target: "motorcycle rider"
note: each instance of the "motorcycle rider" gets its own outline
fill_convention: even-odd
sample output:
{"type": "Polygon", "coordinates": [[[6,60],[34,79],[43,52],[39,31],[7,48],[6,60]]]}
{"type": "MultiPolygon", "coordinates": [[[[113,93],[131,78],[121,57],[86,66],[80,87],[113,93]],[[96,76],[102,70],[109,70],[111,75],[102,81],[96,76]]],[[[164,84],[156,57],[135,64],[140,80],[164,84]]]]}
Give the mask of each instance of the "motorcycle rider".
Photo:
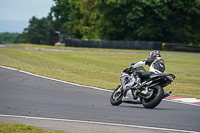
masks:
{"type": "Polygon", "coordinates": [[[149,76],[154,73],[156,74],[159,73],[163,73],[165,70],[164,60],[161,56],[160,52],[156,50],[154,50],[149,54],[149,58],[145,59],[147,60],[137,62],[136,64],[132,63],[130,67],[124,70],[121,74],[121,78],[120,78],[123,88],[124,93],[123,93],[125,98],[127,91],[131,88],[133,88],[140,89],[141,85],[141,81],[140,77],[143,73],[144,76],[144,74],[149,76]],[[145,65],[148,65],[149,67],[149,71],[142,71],[136,72],[136,68],[143,66],[145,65]]]}

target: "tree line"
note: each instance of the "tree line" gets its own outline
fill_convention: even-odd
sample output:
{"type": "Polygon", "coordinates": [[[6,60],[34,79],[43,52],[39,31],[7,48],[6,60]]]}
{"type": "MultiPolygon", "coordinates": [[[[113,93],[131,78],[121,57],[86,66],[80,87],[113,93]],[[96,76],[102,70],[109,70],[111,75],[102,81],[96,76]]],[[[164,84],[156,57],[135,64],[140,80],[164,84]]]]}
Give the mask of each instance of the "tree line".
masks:
{"type": "Polygon", "coordinates": [[[19,37],[20,34],[18,33],[14,33],[2,32],[4,33],[0,33],[0,44],[14,43],[19,43],[20,42],[19,37]]]}
{"type": "Polygon", "coordinates": [[[56,39],[55,31],[60,31],[62,35],[69,37],[85,39],[119,40],[126,40],[131,41],[135,40],[148,41],[156,41],[173,43],[200,45],[200,0],[55,0],[55,5],[51,7],[49,14],[46,18],[39,19],[34,16],[30,19],[28,27],[24,29],[24,31],[20,37],[22,42],[53,44],[56,39]]]}

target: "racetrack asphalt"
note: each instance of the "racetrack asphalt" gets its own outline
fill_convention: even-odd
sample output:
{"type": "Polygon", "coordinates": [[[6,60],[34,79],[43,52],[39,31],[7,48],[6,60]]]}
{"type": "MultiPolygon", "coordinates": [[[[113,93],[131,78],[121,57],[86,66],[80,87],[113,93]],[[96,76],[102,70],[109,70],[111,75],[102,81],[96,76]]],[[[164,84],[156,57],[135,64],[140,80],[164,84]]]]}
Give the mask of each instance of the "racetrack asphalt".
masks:
{"type": "Polygon", "coordinates": [[[192,105],[171,102],[163,100],[159,106],[154,109],[145,109],[142,105],[122,104],[116,107],[111,105],[109,101],[111,93],[111,91],[105,91],[98,89],[76,85],[36,76],[24,73],[20,71],[7,69],[0,67],[0,121],[3,122],[25,123],[33,123],[37,126],[49,129],[56,129],[65,130],[64,127],[68,127],[68,131],[69,132],[83,132],[83,130],[96,132],[107,131],[111,132],[117,131],[131,132],[132,130],[140,132],[200,132],[200,107],[192,105]],[[52,123],[47,128],[48,123],[52,123]],[[74,130],[70,129],[69,127],[74,128],[74,130]]]}

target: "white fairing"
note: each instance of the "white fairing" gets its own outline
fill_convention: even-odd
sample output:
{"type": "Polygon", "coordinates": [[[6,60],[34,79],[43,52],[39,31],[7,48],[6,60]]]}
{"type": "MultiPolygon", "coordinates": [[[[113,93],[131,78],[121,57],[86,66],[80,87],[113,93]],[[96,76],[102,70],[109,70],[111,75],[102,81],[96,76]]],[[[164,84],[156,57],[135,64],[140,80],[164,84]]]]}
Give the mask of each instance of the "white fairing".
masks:
{"type": "Polygon", "coordinates": [[[140,103],[140,98],[139,98],[135,100],[134,101],[133,96],[131,90],[128,90],[127,95],[126,93],[126,97],[123,97],[122,100],[124,102],[129,102],[140,103]]]}

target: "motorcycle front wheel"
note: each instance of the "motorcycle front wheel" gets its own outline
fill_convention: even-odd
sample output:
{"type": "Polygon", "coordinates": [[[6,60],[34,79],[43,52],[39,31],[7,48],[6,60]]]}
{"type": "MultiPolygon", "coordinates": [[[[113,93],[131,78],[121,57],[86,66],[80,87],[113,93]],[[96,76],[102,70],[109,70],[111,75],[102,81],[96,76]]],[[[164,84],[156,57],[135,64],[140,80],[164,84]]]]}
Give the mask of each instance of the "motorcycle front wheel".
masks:
{"type": "Polygon", "coordinates": [[[151,97],[147,99],[143,98],[142,99],[142,103],[145,108],[152,109],[156,107],[162,100],[164,95],[164,91],[162,87],[158,85],[154,85],[156,86],[153,86],[149,89],[153,90],[153,93],[151,97]]]}
{"type": "Polygon", "coordinates": [[[122,85],[119,85],[114,91],[111,96],[110,98],[110,102],[113,106],[117,106],[121,104],[122,102],[123,92],[122,85]]]}

